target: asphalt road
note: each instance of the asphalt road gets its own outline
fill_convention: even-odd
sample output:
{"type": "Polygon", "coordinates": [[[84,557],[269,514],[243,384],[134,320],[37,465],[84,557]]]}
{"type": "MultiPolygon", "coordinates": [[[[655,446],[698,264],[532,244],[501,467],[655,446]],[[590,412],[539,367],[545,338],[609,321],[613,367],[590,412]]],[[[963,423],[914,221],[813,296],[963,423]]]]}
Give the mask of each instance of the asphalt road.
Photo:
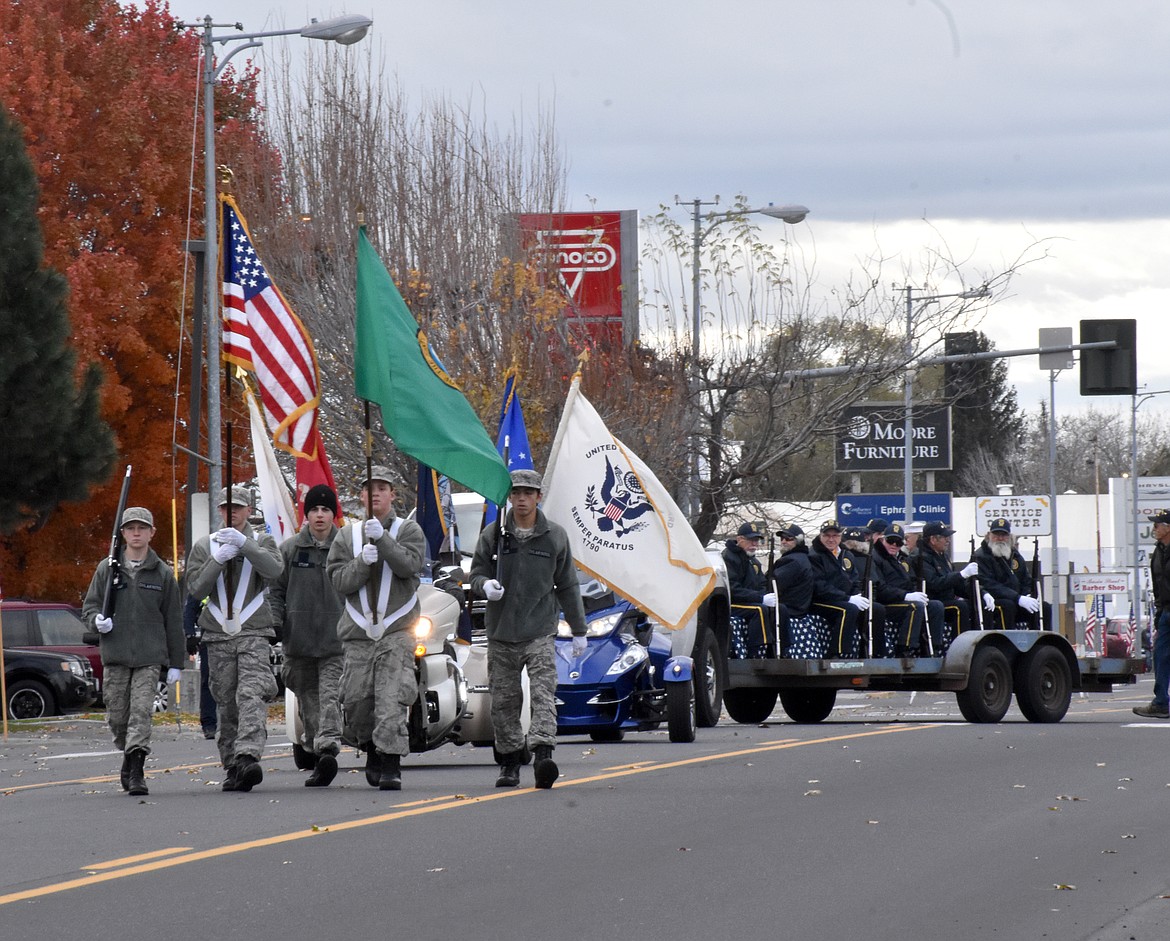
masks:
{"type": "Polygon", "coordinates": [[[214,749],[194,727],[157,729],[147,798],[125,796],[117,784],[119,761],[100,722],[63,721],[29,730],[13,726],[0,754],[0,938],[244,938],[255,941],[319,938],[467,939],[698,938],[841,939],[1164,939],[1170,931],[1170,879],[1166,859],[1170,722],[1138,720],[1129,707],[1149,699],[1150,679],[1112,694],[1077,697],[1060,725],[1029,725],[1014,708],[998,726],[967,725],[949,694],[846,694],[826,723],[799,727],[777,713],[761,727],[723,722],[690,745],[669,744],[664,732],[630,735],[624,743],[595,745],[582,738],[563,739],[555,753],[564,777],[552,791],[533,791],[528,768],[519,790],[496,790],[490,750],[448,747],[404,761],[404,791],[386,794],[367,787],[355,751],[345,750],[339,777],[328,790],[305,789],[280,727],[272,726],[263,784],[250,794],[223,794],[214,749]]]}

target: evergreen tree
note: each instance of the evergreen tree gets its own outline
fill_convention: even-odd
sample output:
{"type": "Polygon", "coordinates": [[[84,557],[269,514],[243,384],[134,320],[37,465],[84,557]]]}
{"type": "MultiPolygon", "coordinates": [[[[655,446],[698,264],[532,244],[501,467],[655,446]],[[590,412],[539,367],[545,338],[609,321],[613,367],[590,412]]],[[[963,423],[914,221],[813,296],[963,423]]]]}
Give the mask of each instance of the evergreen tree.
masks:
{"type": "Polygon", "coordinates": [[[92,362],[78,381],[75,354],[68,342],[70,327],[67,280],[57,271],[43,264],[43,240],[36,210],[39,192],[34,170],[23,141],[21,128],[0,104],[0,274],[0,436],[5,485],[0,491],[0,532],[10,532],[29,523],[38,528],[61,502],[85,499],[91,484],[102,482],[110,473],[115,452],[112,430],[100,417],[98,391],[102,378],[100,368],[92,362]]]}
{"type": "MultiPolygon", "coordinates": [[[[1025,419],[1019,408],[1015,388],[1007,382],[1008,360],[999,358],[945,364],[945,398],[952,406],[952,471],[939,473],[936,484],[940,490],[953,490],[956,496],[976,495],[961,492],[962,471],[968,464],[981,460],[989,453],[1004,463],[1011,464],[1025,429],[1025,419]]],[[[995,346],[983,332],[947,333],[945,347],[946,355],[992,352],[995,346]]]]}

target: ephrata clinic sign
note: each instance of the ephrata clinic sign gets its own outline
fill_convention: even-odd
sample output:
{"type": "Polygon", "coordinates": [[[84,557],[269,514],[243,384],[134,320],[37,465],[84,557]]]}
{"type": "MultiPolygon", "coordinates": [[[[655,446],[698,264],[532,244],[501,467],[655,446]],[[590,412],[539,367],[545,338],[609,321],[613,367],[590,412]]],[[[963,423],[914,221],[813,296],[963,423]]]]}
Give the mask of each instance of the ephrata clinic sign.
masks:
{"type": "MultiPolygon", "coordinates": [[[[898,403],[868,403],[844,409],[843,416],[845,428],[836,441],[836,470],[840,472],[888,471],[905,468],[905,407],[898,403]]],[[[948,470],[952,466],[951,443],[951,415],[949,406],[913,408],[913,464],[915,471],[948,470]]]]}

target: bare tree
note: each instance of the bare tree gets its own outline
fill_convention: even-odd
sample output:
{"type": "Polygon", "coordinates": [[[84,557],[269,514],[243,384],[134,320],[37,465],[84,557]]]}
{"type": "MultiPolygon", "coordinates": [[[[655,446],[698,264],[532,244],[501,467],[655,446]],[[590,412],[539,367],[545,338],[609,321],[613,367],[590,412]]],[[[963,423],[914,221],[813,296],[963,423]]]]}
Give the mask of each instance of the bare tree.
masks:
{"type": "MultiPolygon", "coordinates": [[[[917,309],[908,338],[904,307],[886,279],[891,260],[877,253],[860,261],[858,274],[822,301],[816,299],[810,265],[791,242],[767,245],[746,215],[733,218],[703,239],[702,282],[703,309],[702,350],[690,349],[691,312],[685,301],[694,236],[664,208],[646,225],[647,243],[643,250],[644,312],[660,342],[688,364],[692,380],[689,406],[692,416],[690,446],[699,452],[692,465],[704,469],[692,522],[701,540],[711,538],[727,504],[745,497],[744,482],[767,476],[772,483],[782,480],[784,467],[807,452],[813,444],[841,432],[844,408],[898,387],[907,367],[924,354],[941,352],[942,336],[959,328],[968,329],[979,322],[981,309],[970,299],[953,298],[917,309]]],[[[1023,257],[1003,272],[969,272],[944,249],[925,252],[912,279],[932,292],[953,293],[984,285],[992,298],[1004,292],[1014,272],[1036,257],[1023,257]]],[[[749,496],[778,499],[782,494],[763,494],[757,486],[749,496]]],[[[911,270],[900,271],[903,285],[912,278],[911,270]]]]}

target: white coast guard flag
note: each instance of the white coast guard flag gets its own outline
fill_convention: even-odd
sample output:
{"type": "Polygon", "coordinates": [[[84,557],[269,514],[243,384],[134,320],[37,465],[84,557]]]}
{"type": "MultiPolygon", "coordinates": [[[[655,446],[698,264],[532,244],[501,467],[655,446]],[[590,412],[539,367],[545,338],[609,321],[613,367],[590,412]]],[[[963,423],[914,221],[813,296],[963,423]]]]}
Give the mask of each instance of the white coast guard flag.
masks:
{"type": "Polygon", "coordinates": [[[579,376],[572,383],[544,477],[542,509],[546,516],[566,529],[576,564],[671,630],[680,630],[715,586],[715,574],[701,544],[680,510],[649,468],[612,434],[579,389],[579,376]]]}
{"type": "Polygon", "coordinates": [[[298,531],[296,510],[280,470],[269,434],[254,395],[247,389],[245,394],[249,407],[252,441],[258,481],[266,527],[278,545],[298,531]]]}

